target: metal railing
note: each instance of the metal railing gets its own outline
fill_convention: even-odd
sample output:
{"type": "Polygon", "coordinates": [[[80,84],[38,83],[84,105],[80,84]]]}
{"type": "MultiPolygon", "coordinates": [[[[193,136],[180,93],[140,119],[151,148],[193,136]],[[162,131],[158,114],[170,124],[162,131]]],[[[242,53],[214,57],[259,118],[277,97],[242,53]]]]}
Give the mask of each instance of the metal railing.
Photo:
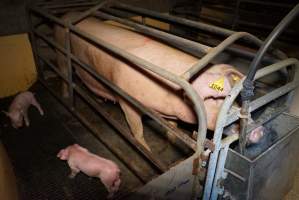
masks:
{"type": "MultiPolygon", "coordinates": [[[[35,25],[31,23],[31,39],[36,63],[39,67],[39,74],[42,75],[42,66],[39,62],[43,62],[56,72],[69,86],[69,103],[62,101],[69,109],[73,113],[80,119],[80,115],[76,111],[73,105],[74,91],[78,94],[92,106],[150,161],[163,173],[169,168],[165,164],[158,159],[149,151],[137,142],[135,138],[116,121],[110,118],[97,104],[93,99],[88,96],[80,86],[73,82],[72,77],[74,67],[71,63],[76,63],[76,67],[82,68],[97,80],[115,92],[165,128],[168,132],[184,143],[188,147],[193,150],[200,156],[204,152],[206,139],[207,125],[206,112],[203,101],[198,95],[188,81],[196,74],[200,71],[218,55],[229,48],[233,44],[240,39],[258,46],[262,46],[262,41],[249,33],[241,32],[236,32],[226,29],[202,23],[180,18],[143,9],[108,0],[95,5],[69,21],[64,21],[52,14],[51,9],[61,8],[66,9],[81,6],[92,6],[94,3],[85,3],[79,0],[76,2],[62,5],[48,4],[43,4],[35,5],[29,8],[29,19],[33,16],[48,20],[66,29],[66,47],[62,46],[36,29],[35,25]],[[198,126],[198,130],[197,142],[183,132],[169,124],[167,121],[145,106],[134,98],[99,74],[90,66],[79,59],[71,52],[70,44],[70,40],[72,33],[94,44],[98,47],[107,51],[115,54],[120,58],[128,61],[141,69],[145,69],[166,80],[166,83],[171,85],[177,89],[182,89],[192,102],[197,118],[198,126]],[[198,62],[183,74],[177,75],[121,49],[120,48],[94,36],[77,27],[75,24],[90,16],[94,16],[107,20],[112,20],[130,27],[135,31],[151,36],[192,55],[201,58],[198,62]],[[163,31],[141,24],[106,13],[105,9],[113,8],[129,11],[142,16],[160,20],[164,22],[178,24],[191,27],[214,34],[227,37],[225,40],[215,47],[212,47],[179,37],[163,31]],[[68,76],[66,77],[46,58],[39,52],[36,42],[37,38],[41,39],[67,57],[68,76]]],[[[223,128],[238,119],[239,110],[230,113],[230,111],[234,100],[242,89],[242,80],[234,87],[226,99],[218,116],[213,142],[215,145],[215,151],[211,154],[208,173],[205,188],[205,195],[210,196],[211,189],[216,171],[218,154],[221,147],[221,140],[223,128]]],[[[256,100],[251,103],[251,111],[260,107],[291,90],[297,85],[294,81],[256,100]]],[[[297,63],[295,60],[286,60],[261,69],[257,74],[256,79],[281,69],[289,65],[297,63]]],[[[278,59],[285,59],[287,55],[276,49],[272,49],[271,52],[274,57],[278,59]]],[[[139,172],[133,166],[129,166],[144,182],[145,180],[139,172]]],[[[249,52],[237,51],[242,54],[251,55],[249,52]]],[[[46,83],[41,76],[40,80],[45,86],[46,83]]],[[[200,167],[204,164],[200,161],[200,167]]],[[[128,162],[124,161],[126,164],[130,165],[128,162]]]]}

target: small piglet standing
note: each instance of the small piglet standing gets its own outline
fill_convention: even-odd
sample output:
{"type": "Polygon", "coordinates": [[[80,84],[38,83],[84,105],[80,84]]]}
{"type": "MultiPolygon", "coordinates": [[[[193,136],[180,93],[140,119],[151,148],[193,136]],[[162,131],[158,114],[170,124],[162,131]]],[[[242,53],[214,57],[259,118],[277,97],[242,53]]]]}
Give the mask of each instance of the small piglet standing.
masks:
{"type": "Polygon", "coordinates": [[[33,93],[29,91],[25,91],[17,95],[14,99],[9,107],[8,113],[4,111],[4,113],[10,118],[12,126],[13,127],[17,129],[23,126],[23,121],[25,121],[25,125],[28,126],[29,126],[30,122],[28,116],[28,109],[30,105],[32,105],[36,107],[39,111],[41,115],[44,115],[44,113],[40,105],[35,98],[33,93]]]}
{"type": "Polygon", "coordinates": [[[120,174],[120,170],[118,166],[112,161],[98,156],[90,152],[86,149],[82,147],[77,144],[74,144],[69,146],[64,149],[60,150],[56,156],[62,160],[66,160],[71,170],[69,177],[73,178],[81,171],[87,175],[93,177],[101,178],[100,179],[105,186],[109,193],[108,198],[111,198],[118,190],[121,183],[120,174]]]}

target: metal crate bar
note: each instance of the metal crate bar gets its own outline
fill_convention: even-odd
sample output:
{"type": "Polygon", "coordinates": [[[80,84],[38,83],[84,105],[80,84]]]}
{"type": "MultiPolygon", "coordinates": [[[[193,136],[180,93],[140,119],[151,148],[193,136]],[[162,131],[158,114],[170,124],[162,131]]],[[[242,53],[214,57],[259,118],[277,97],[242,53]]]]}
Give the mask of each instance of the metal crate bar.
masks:
{"type": "Polygon", "coordinates": [[[255,45],[259,46],[263,43],[258,38],[246,32],[237,32],[233,34],[232,34],[217,46],[212,49],[209,53],[200,59],[198,63],[194,64],[190,69],[185,72],[182,76],[184,79],[189,80],[202,69],[208,64],[210,63],[212,59],[213,59],[222,52],[230,45],[234,43],[236,41],[242,38],[247,38],[251,40],[255,45]]]}
{"type": "MultiPolygon", "coordinates": [[[[252,52],[239,48],[233,46],[229,46],[224,50],[226,50],[230,53],[247,58],[252,59],[254,58],[255,54],[256,53],[252,52]]],[[[106,8],[99,9],[102,10],[106,13],[107,13],[123,18],[127,18],[128,16],[124,14],[119,13],[119,11],[115,9],[109,8],[108,7],[106,8]]],[[[267,56],[266,55],[263,59],[263,61],[269,64],[271,64],[278,61],[277,59],[267,56]]],[[[137,20],[128,20],[131,22],[139,24],[137,20]]],[[[218,44],[212,43],[208,43],[208,45],[212,46],[216,46],[218,44]]],[[[144,19],[146,17],[141,16],[144,21],[144,19]]],[[[141,24],[145,25],[145,23],[143,21],[141,24]]],[[[193,23],[198,23],[196,22],[195,22],[193,23]]],[[[180,17],[179,19],[181,19],[180,17]]]]}
{"type": "Polygon", "coordinates": [[[45,81],[39,78],[39,81],[58,101],[60,103],[65,107],[75,116],[76,116],[79,121],[86,127],[91,131],[94,136],[122,162],[127,167],[131,170],[133,174],[137,177],[144,183],[149,182],[148,177],[144,177],[144,172],[137,168],[135,164],[131,162],[131,160],[125,157],[121,151],[116,148],[113,148],[113,146],[111,146],[109,142],[104,141],[97,133],[96,129],[92,127],[88,121],[86,120],[84,116],[77,111],[73,109],[71,109],[69,105],[64,101],[61,98],[51,87],[49,87],[45,81]]]}
{"type": "Polygon", "coordinates": [[[174,35],[149,27],[127,20],[116,17],[113,16],[100,11],[95,12],[95,16],[108,20],[112,20],[131,27],[138,32],[160,39],[164,41],[170,45],[174,46],[195,56],[200,57],[205,54],[211,50],[211,47],[192,41],[174,35]]]}
{"type": "MultiPolygon", "coordinates": [[[[38,53],[38,56],[53,70],[65,81],[68,83],[69,87],[73,88],[80,96],[96,109],[97,112],[99,113],[112,125],[132,144],[136,146],[138,150],[154,164],[161,172],[165,172],[168,169],[166,165],[165,165],[154,157],[150,151],[149,151],[136,141],[136,140],[129,131],[123,128],[116,120],[112,119],[110,115],[103,109],[101,109],[101,107],[96,101],[91,98],[76,84],[66,77],[47,59],[38,53]]],[[[72,109],[73,109],[72,103],[67,105],[72,109]]]]}
{"type": "Polygon", "coordinates": [[[114,7],[125,10],[130,11],[143,16],[147,16],[151,18],[156,19],[163,21],[175,23],[206,31],[220,35],[227,36],[231,35],[232,34],[236,32],[228,29],[222,28],[207,24],[186,19],[181,18],[166,14],[162,14],[157,12],[152,11],[137,7],[117,2],[116,1],[113,5],[113,7],[114,7]]]}
{"type": "MultiPolygon", "coordinates": [[[[276,98],[280,96],[282,96],[296,87],[296,81],[295,83],[296,78],[294,78],[294,81],[289,83],[285,85],[280,88],[276,89],[269,93],[251,102],[250,103],[249,108],[250,112],[252,112],[271,101],[270,99],[276,98]],[[276,97],[274,98],[273,96],[275,93],[276,97]],[[277,95],[280,94],[279,96],[277,95]]],[[[287,59],[263,68],[259,70],[255,77],[255,80],[259,79],[263,77],[276,71],[278,71],[286,67],[287,66],[293,65],[297,65],[298,67],[296,68],[299,68],[298,64],[296,63],[299,61],[293,58],[288,58],[290,59],[287,59]]],[[[239,118],[240,113],[239,109],[229,113],[225,125],[226,126],[238,120],[239,118]]]]}
{"type": "Polygon", "coordinates": [[[69,8],[80,7],[85,6],[83,7],[88,6],[92,6],[96,5],[96,2],[80,2],[76,3],[66,3],[59,5],[56,4],[52,5],[47,5],[43,6],[43,8],[48,9],[54,9],[69,8]]]}
{"type": "MultiPolygon", "coordinates": [[[[120,88],[112,84],[106,79],[97,73],[94,69],[82,62],[72,54],[71,55],[71,59],[81,66],[85,70],[107,86],[123,97],[128,101],[138,108],[138,109],[152,118],[157,122],[163,126],[168,131],[179,139],[184,143],[190,148],[196,151],[196,142],[184,133],[181,131],[169,125],[167,121],[161,117],[157,115],[152,111],[150,109],[146,108],[139,102],[120,89],[120,88]]],[[[35,34],[56,48],[60,51],[65,54],[67,54],[66,50],[58,44],[41,33],[37,31],[34,31],[35,34]]]]}
{"type": "MultiPolygon", "coordinates": [[[[214,134],[213,139],[215,146],[215,150],[210,156],[207,176],[205,184],[204,194],[203,199],[210,199],[211,195],[212,188],[217,184],[214,180],[215,180],[215,176],[217,165],[217,161],[219,156],[219,152],[221,148],[221,141],[223,129],[226,125],[228,118],[228,114],[231,107],[233,103],[243,88],[243,82],[245,78],[238,82],[230,92],[230,93],[226,98],[222,106],[217,119],[216,126],[214,134]]],[[[255,78],[256,79],[260,78],[274,72],[291,65],[296,65],[294,80],[291,82],[255,100],[255,101],[259,102],[256,107],[256,109],[275,99],[289,92],[294,89],[298,84],[299,72],[298,74],[299,62],[297,59],[291,58],[285,60],[263,68],[257,71],[255,78]]],[[[291,93],[288,95],[292,95],[291,93]]]]}
{"type": "Polygon", "coordinates": [[[70,21],[71,24],[75,24],[92,14],[101,8],[110,4],[114,1],[112,0],[104,0],[104,1],[85,11],[79,14],[80,15],[70,21]]]}

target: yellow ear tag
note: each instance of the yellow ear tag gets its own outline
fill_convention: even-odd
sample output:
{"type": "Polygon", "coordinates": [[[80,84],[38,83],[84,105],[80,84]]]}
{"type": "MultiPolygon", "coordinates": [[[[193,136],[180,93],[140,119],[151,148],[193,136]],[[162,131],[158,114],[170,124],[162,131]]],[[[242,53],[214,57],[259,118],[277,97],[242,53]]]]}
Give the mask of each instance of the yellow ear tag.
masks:
{"type": "Polygon", "coordinates": [[[219,92],[222,92],[224,89],[224,77],[221,78],[215,81],[210,84],[209,83],[209,87],[219,92]]]}
{"type": "Polygon", "coordinates": [[[234,82],[237,82],[241,79],[239,77],[233,74],[232,77],[232,78],[234,82]]]}

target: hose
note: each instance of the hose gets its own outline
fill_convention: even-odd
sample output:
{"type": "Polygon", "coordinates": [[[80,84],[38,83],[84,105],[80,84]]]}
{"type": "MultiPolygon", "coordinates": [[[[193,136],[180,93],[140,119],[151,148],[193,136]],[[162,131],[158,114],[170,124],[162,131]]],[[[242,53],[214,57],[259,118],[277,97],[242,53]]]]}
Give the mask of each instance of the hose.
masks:
{"type": "Polygon", "coordinates": [[[254,78],[257,70],[263,57],[269,48],[273,43],[275,40],[282,32],[291,22],[299,13],[299,4],[297,4],[281,21],[270,34],[266,39],[263,44],[258,51],[256,55],[250,65],[248,74],[243,83],[243,90],[241,91],[241,95],[242,105],[240,113],[241,118],[240,123],[240,139],[239,144],[240,152],[243,156],[246,145],[247,139],[247,134],[246,136],[247,130],[248,118],[250,117],[249,112],[249,105],[250,101],[254,95],[254,78]]]}

